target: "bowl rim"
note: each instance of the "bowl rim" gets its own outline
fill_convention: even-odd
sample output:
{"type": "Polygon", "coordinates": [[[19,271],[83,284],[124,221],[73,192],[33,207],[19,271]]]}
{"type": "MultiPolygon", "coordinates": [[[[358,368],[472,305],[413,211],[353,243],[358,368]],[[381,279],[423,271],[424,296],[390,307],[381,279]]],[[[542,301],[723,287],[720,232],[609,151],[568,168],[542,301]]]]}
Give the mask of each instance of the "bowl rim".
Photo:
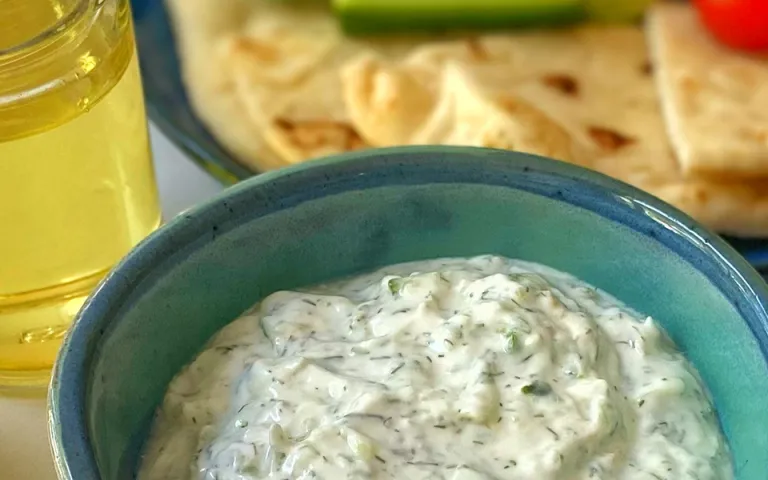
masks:
{"type": "MultiPolygon", "coordinates": [[[[48,421],[49,438],[59,479],[96,480],[101,478],[93,449],[90,443],[86,404],[94,349],[104,334],[114,312],[158,260],[196,239],[209,228],[207,221],[221,216],[220,206],[280,181],[276,188],[288,191],[312,178],[323,177],[330,168],[339,167],[355,171],[360,175],[373,173],[381,164],[392,163],[402,168],[429,168],[422,165],[409,167],[408,157],[419,156],[426,162],[488,162],[482,167],[502,168],[511,175],[529,174],[582,183],[586,187],[609,193],[630,206],[640,216],[650,217],[662,232],[670,231],[685,243],[676,249],[662,242],[664,247],[676,254],[714,282],[711,276],[692,263],[686,254],[686,248],[708,257],[727,273],[727,280],[715,284],[740,313],[768,361],[768,344],[759,341],[757,327],[762,335],[768,334],[768,285],[742,256],[722,239],[676,208],[627,184],[588,169],[543,157],[517,152],[471,147],[412,146],[367,150],[325,157],[256,176],[235,185],[175,217],[141,242],[118,263],[86,300],[62,344],[54,369],[49,390],[48,421]],[[735,306],[738,299],[754,311],[755,325],[748,321],[742,308],[735,306]],[[738,293],[729,295],[720,287],[729,282],[736,285],[738,293]]],[[[600,211],[600,202],[594,202],[591,206],[560,199],[632,228],[649,236],[653,236],[600,211]]],[[[288,208],[279,204],[275,209],[288,208]]]]}

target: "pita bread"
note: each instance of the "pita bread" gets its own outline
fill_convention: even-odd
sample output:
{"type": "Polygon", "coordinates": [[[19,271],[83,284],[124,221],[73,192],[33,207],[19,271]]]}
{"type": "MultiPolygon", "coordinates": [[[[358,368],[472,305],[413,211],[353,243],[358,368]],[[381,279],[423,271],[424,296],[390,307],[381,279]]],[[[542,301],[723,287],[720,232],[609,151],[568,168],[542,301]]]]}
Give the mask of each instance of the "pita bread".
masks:
{"type": "MultiPolygon", "coordinates": [[[[391,138],[391,128],[385,136],[376,137],[375,122],[408,124],[407,134],[396,138],[398,143],[451,143],[509,148],[546,155],[594,169],[639,187],[677,206],[711,227],[723,232],[745,236],[768,235],[768,183],[759,181],[750,183],[688,180],[680,171],[667,139],[654,83],[647,66],[647,55],[642,31],[633,27],[585,27],[572,30],[523,34],[507,39],[505,55],[471,59],[460,55],[466,48],[459,42],[428,45],[397,65],[388,67],[380,62],[373,71],[378,75],[387,70],[402,74],[411,65],[428,65],[443,82],[427,114],[410,111],[406,108],[387,109],[371,99],[378,96],[375,88],[363,89],[360,85],[375,85],[359,65],[349,67],[344,78],[348,108],[355,123],[374,145],[391,138]],[[487,143],[489,132],[498,132],[497,143],[487,143]],[[355,98],[361,92],[367,92],[367,97],[355,98]],[[449,52],[457,52],[458,61],[449,52]]],[[[399,97],[393,90],[399,83],[392,82],[385,87],[390,98],[399,97]]],[[[497,39],[477,39],[479,47],[497,39]]],[[[430,85],[421,71],[421,85],[430,85]]]]}
{"type": "Polygon", "coordinates": [[[687,176],[762,176],[768,178],[768,59],[752,57],[728,49],[709,36],[692,6],[685,4],[659,3],[650,13],[647,24],[648,38],[654,61],[658,88],[662,101],[667,130],[682,170],[687,176]]]}

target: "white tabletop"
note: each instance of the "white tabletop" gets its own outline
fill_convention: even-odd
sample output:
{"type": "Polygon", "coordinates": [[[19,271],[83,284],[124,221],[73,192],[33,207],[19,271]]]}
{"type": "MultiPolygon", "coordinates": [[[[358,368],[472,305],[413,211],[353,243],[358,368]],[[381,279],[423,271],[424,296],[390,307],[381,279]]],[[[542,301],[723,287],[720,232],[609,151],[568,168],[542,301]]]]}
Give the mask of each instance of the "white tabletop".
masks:
{"type": "MultiPolygon", "coordinates": [[[[0,480],[24,479],[35,480],[56,480],[48,444],[44,398],[18,399],[0,397],[0,460],[0,480]]],[[[157,175],[164,218],[170,218],[179,212],[221,190],[222,186],[189,160],[155,128],[150,127],[157,175]]]]}

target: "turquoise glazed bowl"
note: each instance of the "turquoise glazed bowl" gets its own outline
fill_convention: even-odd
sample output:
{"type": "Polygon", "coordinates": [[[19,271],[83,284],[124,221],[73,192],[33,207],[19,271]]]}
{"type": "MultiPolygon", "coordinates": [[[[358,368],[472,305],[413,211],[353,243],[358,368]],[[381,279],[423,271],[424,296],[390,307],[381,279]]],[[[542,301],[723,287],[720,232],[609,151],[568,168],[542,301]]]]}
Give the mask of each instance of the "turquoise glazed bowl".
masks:
{"type": "Polygon", "coordinates": [[[493,253],[542,263],[569,272],[603,289],[659,321],[700,371],[713,396],[731,447],[738,480],[764,480],[768,471],[768,288],[754,270],[728,245],[675,209],[622,183],[560,162],[512,152],[468,148],[418,147],[369,151],[325,159],[259,176],[237,185],[212,200],[181,215],[147,239],[117,266],[86,303],[65,341],[55,369],[50,395],[50,428],[59,476],[67,480],[132,479],[148,426],[172,376],[197,353],[209,337],[259,299],[276,290],[307,285],[393,263],[428,258],[493,253]]]}

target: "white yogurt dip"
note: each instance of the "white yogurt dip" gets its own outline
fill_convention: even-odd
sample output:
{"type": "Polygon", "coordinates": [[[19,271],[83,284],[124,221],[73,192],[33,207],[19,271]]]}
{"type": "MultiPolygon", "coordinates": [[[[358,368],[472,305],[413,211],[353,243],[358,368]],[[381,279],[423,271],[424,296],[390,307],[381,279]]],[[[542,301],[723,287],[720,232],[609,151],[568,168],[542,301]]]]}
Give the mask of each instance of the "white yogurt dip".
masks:
{"type": "Polygon", "coordinates": [[[445,259],[399,265],[354,278],[297,292],[276,292],[217,334],[203,352],[173,380],[153,426],[139,474],[139,480],[174,479],[237,480],[253,479],[554,480],[608,479],[631,480],[733,479],[731,463],[711,402],[697,374],[651,318],[643,318],[608,295],[568,275],[540,265],[489,256],[468,259],[445,259]]]}

